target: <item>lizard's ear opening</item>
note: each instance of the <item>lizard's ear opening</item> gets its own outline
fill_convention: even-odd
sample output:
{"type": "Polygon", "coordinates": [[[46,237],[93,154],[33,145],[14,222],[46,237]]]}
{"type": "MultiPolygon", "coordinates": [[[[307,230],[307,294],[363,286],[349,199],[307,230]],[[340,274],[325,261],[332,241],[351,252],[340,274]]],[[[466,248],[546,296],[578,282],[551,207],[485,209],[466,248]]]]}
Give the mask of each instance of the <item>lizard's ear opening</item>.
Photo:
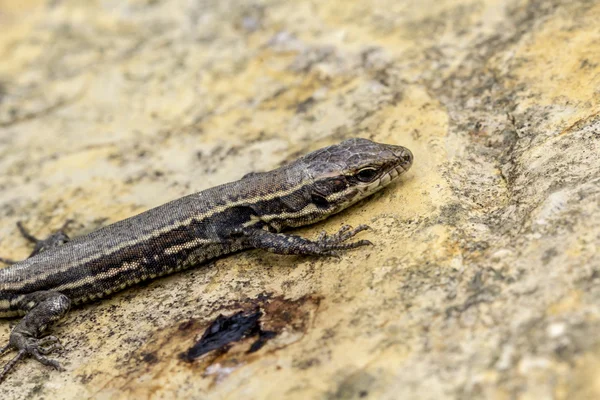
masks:
{"type": "Polygon", "coordinates": [[[323,196],[319,194],[315,193],[311,193],[311,200],[317,207],[322,208],[328,208],[330,204],[329,203],[327,199],[323,196]]]}

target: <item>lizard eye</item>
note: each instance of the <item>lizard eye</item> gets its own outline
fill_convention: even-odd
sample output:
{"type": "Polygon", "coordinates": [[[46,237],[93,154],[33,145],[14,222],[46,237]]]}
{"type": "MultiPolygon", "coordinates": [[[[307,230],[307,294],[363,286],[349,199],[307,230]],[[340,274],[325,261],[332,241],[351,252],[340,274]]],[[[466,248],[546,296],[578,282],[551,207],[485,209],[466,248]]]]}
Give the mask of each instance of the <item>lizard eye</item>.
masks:
{"type": "Polygon", "coordinates": [[[369,182],[373,180],[378,174],[378,172],[375,168],[369,167],[365,168],[364,168],[357,172],[355,176],[359,180],[363,182],[369,182]]]}

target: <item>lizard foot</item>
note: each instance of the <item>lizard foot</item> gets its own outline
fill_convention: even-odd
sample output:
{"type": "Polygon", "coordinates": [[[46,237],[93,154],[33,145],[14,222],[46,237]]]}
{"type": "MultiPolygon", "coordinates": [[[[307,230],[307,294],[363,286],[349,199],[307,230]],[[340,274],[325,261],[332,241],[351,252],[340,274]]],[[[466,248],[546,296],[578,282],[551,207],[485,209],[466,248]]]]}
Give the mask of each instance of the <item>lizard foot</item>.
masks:
{"type": "Polygon", "coordinates": [[[64,371],[64,369],[57,361],[47,358],[46,355],[56,350],[62,350],[63,348],[58,339],[54,336],[48,336],[38,339],[29,337],[29,338],[19,335],[15,337],[11,337],[10,343],[0,349],[0,355],[2,354],[11,348],[16,348],[18,351],[17,355],[10,360],[3,368],[0,372],[0,383],[14,366],[23,358],[28,355],[32,356],[36,360],[44,365],[52,367],[60,371],[64,371]]]}
{"type": "Polygon", "coordinates": [[[326,255],[336,256],[338,255],[337,251],[351,249],[372,244],[372,242],[368,240],[360,240],[353,242],[345,242],[360,232],[370,229],[370,227],[366,225],[360,225],[353,229],[350,225],[343,225],[335,234],[329,235],[324,231],[322,231],[315,242],[322,250],[321,254],[326,255]]]}
{"type": "MultiPolygon", "coordinates": [[[[72,220],[67,220],[60,229],[53,233],[45,239],[38,239],[28,231],[20,221],[16,224],[21,235],[28,241],[34,244],[34,249],[29,257],[33,256],[44,251],[64,244],[70,240],[69,236],[65,232],[65,230],[69,224],[73,222],[72,220]]],[[[11,265],[16,263],[19,261],[0,257],[0,263],[11,265]]]]}
{"type": "Polygon", "coordinates": [[[370,229],[370,227],[366,225],[360,225],[353,229],[350,225],[343,225],[335,234],[329,235],[324,231],[322,231],[317,239],[317,242],[323,243],[338,244],[347,240],[353,237],[360,232],[370,229]]]}
{"type": "Polygon", "coordinates": [[[360,232],[369,228],[365,225],[360,225],[353,229],[345,224],[337,233],[330,235],[322,232],[315,241],[297,236],[283,233],[274,233],[259,229],[252,230],[247,232],[248,243],[253,247],[263,249],[274,253],[283,254],[309,255],[322,256],[330,256],[339,257],[338,251],[346,250],[373,244],[367,240],[360,240],[352,242],[347,241],[360,232]]]}
{"type": "Polygon", "coordinates": [[[17,355],[9,361],[0,372],[0,382],[19,361],[26,356],[30,356],[41,363],[59,370],[64,370],[58,362],[45,356],[58,349],[62,349],[59,340],[54,336],[43,336],[43,331],[66,315],[70,307],[71,302],[69,298],[59,292],[45,291],[38,291],[26,295],[22,301],[21,309],[29,309],[26,315],[12,330],[8,345],[0,349],[0,354],[11,348],[16,349],[17,355]]]}
{"type": "Polygon", "coordinates": [[[29,241],[35,245],[34,249],[29,257],[31,257],[48,249],[54,248],[59,246],[69,241],[70,239],[68,235],[64,231],[67,227],[73,220],[67,220],[59,230],[53,233],[45,239],[39,239],[34,236],[25,228],[21,222],[17,222],[17,226],[22,236],[29,241]]]}

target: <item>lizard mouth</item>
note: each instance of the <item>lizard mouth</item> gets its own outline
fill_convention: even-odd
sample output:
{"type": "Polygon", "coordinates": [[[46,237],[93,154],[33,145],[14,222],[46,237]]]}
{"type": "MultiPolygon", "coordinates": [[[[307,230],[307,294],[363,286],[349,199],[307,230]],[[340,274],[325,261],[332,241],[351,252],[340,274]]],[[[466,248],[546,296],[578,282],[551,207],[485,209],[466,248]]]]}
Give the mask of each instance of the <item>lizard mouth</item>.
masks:
{"type": "Polygon", "coordinates": [[[394,166],[384,173],[378,178],[374,181],[368,184],[358,188],[358,197],[357,201],[387,186],[396,180],[410,168],[410,165],[407,166],[400,164],[394,166]]]}

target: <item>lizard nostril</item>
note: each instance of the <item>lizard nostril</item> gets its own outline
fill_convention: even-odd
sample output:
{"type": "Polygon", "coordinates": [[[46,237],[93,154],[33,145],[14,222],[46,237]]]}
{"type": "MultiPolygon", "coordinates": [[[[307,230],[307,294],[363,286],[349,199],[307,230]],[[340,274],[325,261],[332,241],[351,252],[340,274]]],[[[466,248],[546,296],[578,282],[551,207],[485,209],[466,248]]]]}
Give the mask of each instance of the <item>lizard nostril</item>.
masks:
{"type": "Polygon", "coordinates": [[[413,155],[411,151],[407,149],[406,153],[405,153],[403,158],[406,163],[411,164],[412,164],[413,160],[413,155]]]}
{"type": "Polygon", "coordinates": [[[408,164],[408,165],[412,164],[413,160],[413,156],[412,152],[408,149],[401,146],[398,150],[394,151],[394,154],[401,160],[402,160],[405,165],[408,164]]]}

